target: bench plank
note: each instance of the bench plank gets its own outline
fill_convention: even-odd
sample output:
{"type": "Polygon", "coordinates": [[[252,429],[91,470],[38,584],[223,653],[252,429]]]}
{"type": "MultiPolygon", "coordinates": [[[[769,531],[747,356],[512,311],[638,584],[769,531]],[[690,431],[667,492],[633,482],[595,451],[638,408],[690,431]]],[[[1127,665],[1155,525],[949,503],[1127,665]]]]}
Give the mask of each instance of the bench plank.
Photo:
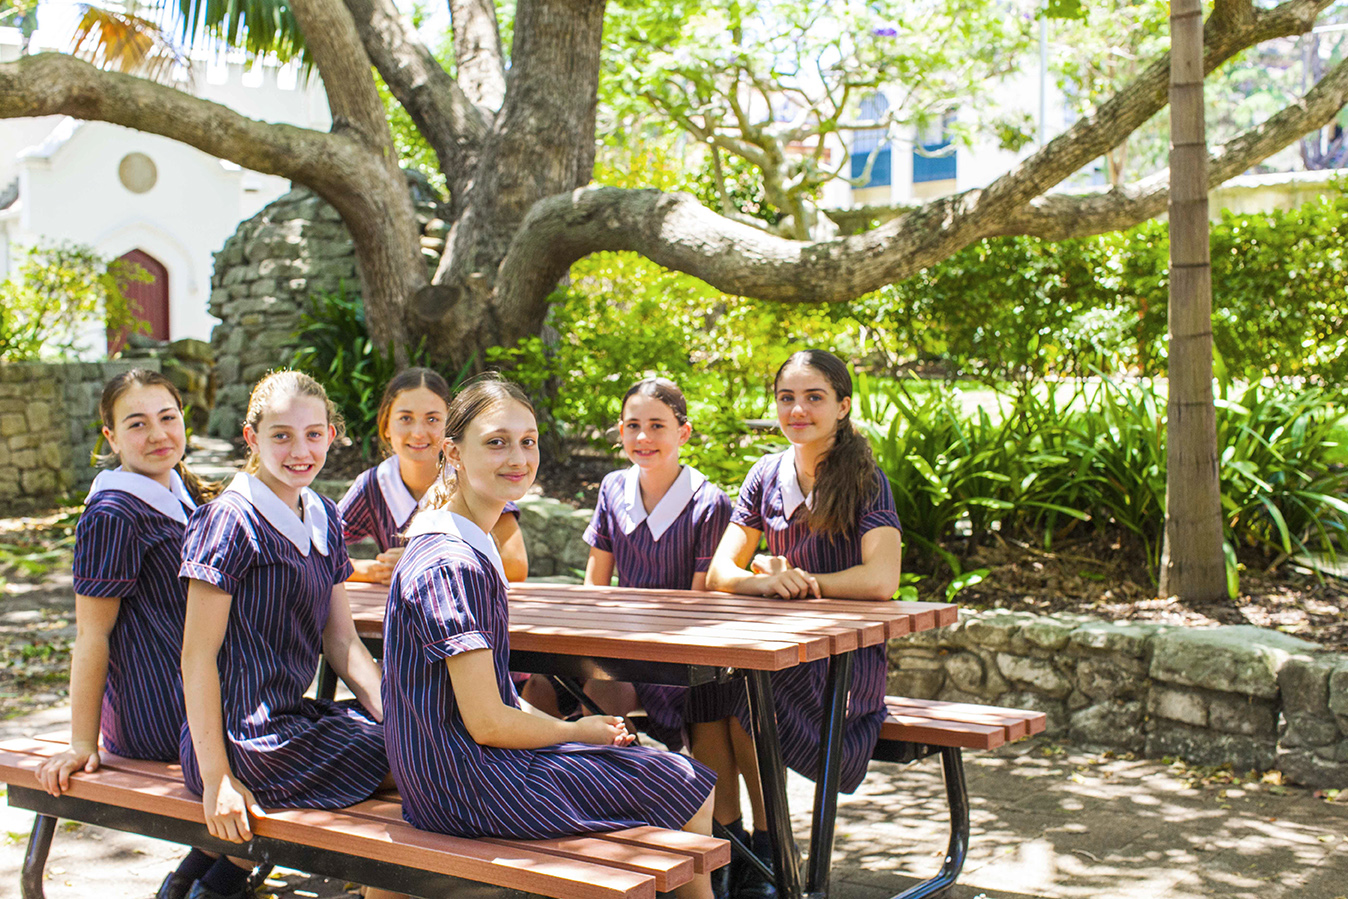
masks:
{"type": "MultiPolygon", "coordinates": [[[[373,799],[342,810],[275,809],[253,823],[257,835],[487,883],[568,899],[653,899],[655,890],[668,890],[690,881],[700,868],[709,870],[728,860],[728,845],[702,836],[690,841],[679,836],[660,845],[635,829],[616,840],[586,836],[554,841],[473,840],[417,830],[402,820],[400,803],[373,799]]],[[[173,776],[178,766],[112,757],[96,774],[72,777],[69,796],[118,807],[200,823],[204,821],[200,799],[173,776]]],[[[0,780],[37,789],[35,771],[42,761],[64,748],[59,744],[34,741],[12,741],[0,745],[0,780]]]]}
{"type": "Polygon", "coordinates": [[[881,729],[880,740],[904,741],[931,745],[975,749],[990,749],[1045,731],[1046,715],[1041,712],[983,705],[887,696],[886,701],[888,716],[881,729]]]}

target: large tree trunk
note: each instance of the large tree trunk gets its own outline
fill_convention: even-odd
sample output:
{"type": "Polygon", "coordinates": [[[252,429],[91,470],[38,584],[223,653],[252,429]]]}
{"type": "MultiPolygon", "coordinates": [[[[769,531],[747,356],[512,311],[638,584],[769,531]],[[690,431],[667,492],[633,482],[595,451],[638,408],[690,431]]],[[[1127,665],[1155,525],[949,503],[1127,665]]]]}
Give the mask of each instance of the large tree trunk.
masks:
{"type": "Polygon", "coordinates": [[[1212,307],[1202,57],[1202,0],[1171,0],[1171,80],[1169,373],[1166,528],[1159,583],[1161,595],[1191,600],[1217,600],[1226,593],[1214,399],[1212,388],[1212,307]]]}

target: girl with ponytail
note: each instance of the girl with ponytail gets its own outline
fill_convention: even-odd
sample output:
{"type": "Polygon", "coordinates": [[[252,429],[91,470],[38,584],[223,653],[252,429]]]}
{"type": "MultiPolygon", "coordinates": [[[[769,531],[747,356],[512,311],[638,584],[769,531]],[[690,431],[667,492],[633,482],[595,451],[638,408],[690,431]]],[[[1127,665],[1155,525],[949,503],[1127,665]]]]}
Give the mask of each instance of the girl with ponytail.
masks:
{"type": "MultiPolygon", "coordinates": [[[[889,483],[874,461],[869,444],[851,422],[852,380],[844,362],[828,352],[809,350],[793,354],[775,374],[774,395],[779,425],[792,447],[759,460],[745,479],[726,533],[712,559],[706,583],[709,589],[790,600],[812,597],[879,601],[890,600],[898,589],[901,571],[901,532],[889,483]],[[762,539],[766,540],[767,554],[756,556],[762,539]]],[[[755,825],[765,824],[743,690],[712,685],[694,690],[688,701],[693,753],[718,771],[715,818],[733,829],[740,817],[738,777],[745,776],[755,825]]],[[[811,780],[816,776],[827,663],[816,661],[772,674],[777,725],[786,763],[811,780]]],[[[861,782],[885,716],[886,657],[883,644],[857,651],[844,737],[841,772],[841,789],[851,793],[861,782]]],[[[753,868],[746,866],[733,891],[743,899],[768,895],[772,889],[753,868]]],[[[751,843],[759,854],[767,855],[767,833],[755,832],[751,843]]]]}

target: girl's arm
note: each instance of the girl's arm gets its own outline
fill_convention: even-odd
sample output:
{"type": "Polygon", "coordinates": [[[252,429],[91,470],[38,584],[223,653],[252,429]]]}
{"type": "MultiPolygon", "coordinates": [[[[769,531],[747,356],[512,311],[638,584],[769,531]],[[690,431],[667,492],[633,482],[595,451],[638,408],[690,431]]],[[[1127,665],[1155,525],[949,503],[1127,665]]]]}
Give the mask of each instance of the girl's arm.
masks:
{"type": "Polygon", "coordinates": [[[98,747],[101,719],[101,707],[106,685],[109,657],[109,639],[120,609],[120,597],[92,597],[76,594],[76,619],[77,633],[71,659],[70,691],[72,700],[71,720],[72,734],[69,748],[44,762],[38,771],[39,783],[55,797],[69,788],[69,775],[78,770],[93,772],[99,767],[100,759],[98,747]]]}
{"type": "Polygon", "coordinates": [[[260,816],[266,814],[247,788],[235,778],[229,766],[225,745],[220,682],[217,658],[227,627],[232,596],[206,582],[193,579],[189,581],[182,659],[182,668],[187,718],[203,783],[203,806],[208,830],[214,837],[231,842],[244,842],[252,838],[249,815],[260,816]]]}
{"type": "Polygon", "coordinates": [[[588,585],[610,586],[614,569],[614,558],[612,553],[591,547],[587,561],[583,584],[588,585]]]}
{"type": "Polygon", "coordinates": [[[901,576],[902,547],[900,531],[893,527],[876,527],[861,536],[861,564],[834,573],[814,575],[823,594],[832,598],[880,601],[890,600],[898,589],[901,576]]]}
{"type": "Polygon", "coordinates": [[[349,580],[360,582],[390,584],[393,566],[381,558],[371,559],[356,559],[351,559],[354,571],[349,580]]]}
{"type": "Polygon", "coordinates": [[[742,594],[795,599],[810,596],[822,596],[817,578],[800,569],[784,565],[771,573],[755,573],[747,568],[752,560],[762,534],[761,531],[733,522],[728,527],[713,557],[706,579],[707,589],[742,594]]]}
{"type": "Polygon", "coordinates": [[[503,512],[491,532],[501,556],[507,580],[511,582],[522,582],[528,577],[528,560],[524,539],[516,515],[503,512]]]}
{"type": "Polygon", "coordinates": [[[481,745],[507,749],[535,749],[567,742],[624,746],[632,743],[633,737],[627,733],[622,719],[614,716],[591,716],[572,722],[532,714],[502,703],[490,649],[476,649],[445,658],[459,711],[472,739],[481,745]]]}
{"type": "Polygon", "coordinates": [[[323,633],[323,645],[325,657],[335,673],[344,681],[364,708],[379,722],[384,721],[380,687],[381,671],[356,631],[345,586],[339,584],[334,586],[331,596],[328,618],[323,633]]]}

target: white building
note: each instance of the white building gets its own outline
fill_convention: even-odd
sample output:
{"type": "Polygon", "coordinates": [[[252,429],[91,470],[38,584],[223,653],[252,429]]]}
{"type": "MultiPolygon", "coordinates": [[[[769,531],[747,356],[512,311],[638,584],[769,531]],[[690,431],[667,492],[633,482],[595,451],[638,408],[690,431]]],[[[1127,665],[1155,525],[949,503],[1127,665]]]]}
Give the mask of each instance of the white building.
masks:
{"type": "MultiPolygon", "coordinates": [[[[290,189],[286,179],[249,171],[176,141],[106,123],[55,117],[0,120],[0,279],[12,275],[28,247],[65,242],[88,245],[105,258],[129,256],[156,276],[154,284],[133,286],[134,299],[157,339],[208,338],[216,320],[207,313],[213,255],[241,223],[290,189]]],[[[317,75],[305,84],[295,66],[260,65],[253,67],[203,54],[174,86],[255,119],[328,131],[332,119],[317,75]]],[[[15,29],[0,28],[0,63],[18,59],[19,35],[15,29]]]]}

